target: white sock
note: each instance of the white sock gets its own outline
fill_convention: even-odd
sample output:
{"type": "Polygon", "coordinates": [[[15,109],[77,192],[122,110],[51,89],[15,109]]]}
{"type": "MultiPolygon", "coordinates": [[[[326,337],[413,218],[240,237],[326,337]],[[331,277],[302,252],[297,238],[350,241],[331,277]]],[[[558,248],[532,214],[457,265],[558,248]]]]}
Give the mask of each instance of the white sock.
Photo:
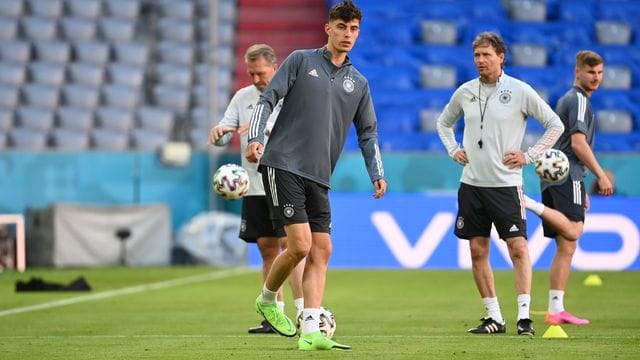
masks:
{"type": "Polygon", "coordinates": [[[539,216],[543,213],[545,206],[544,204],[533,199],[529,197],[525,194],[523,194],[523,195],[525,202],[525,207],[530,210],[537,214],[539,216]]]}
{"type": "Polygon", "coordinates": [[[262,293],[260,302],[263,304],[272,304],[276,303],[276,302],[278,291],[272,291],[266,288],[266,285],[267,284],[263,285],[262,293]]]}
{"type": "Polygon", "coordinates": [[[321,311],[319,308],[303,308],[303,314],[302,333],[311,333],[320,330],[319,326],[320,320],[319,318],[321,311]]]}
{"type": "Polygon", "coordinates": [[[285,304],[285,302],[283,301],[278,301],[276,302],[279,309],[283,312],[284,312],[285,304]]]}
{"type": "Polygon", "coordinates": [[[552,314],[554,314],[565,311],[564,306],[563,299],[564,295],[564,291],[560,290],[555,290],[551,289],[549,292],[549,304],[548,311],[552,314]]]}
{"type": "Polygon", "coordinates": [[[302,312],[304,308],[304,298],[298,298],[293,300],[296,308],[296,316],[302,312]]]}
{"type": "Polygon", "coordinates": [[[487,298],[482,298],[485,308],[489,317],[490,317],[498,323],[503,324],[504,320],[500,310],[499,302],[497,297],[485,297],[487,298]]]}
{"type": "Polygon", "coordinates": [[[530,319],[530,305],[531,299],[530,294],[520,294],[517,296],[518,310],[518,320],[523,319],[530,319]]]}

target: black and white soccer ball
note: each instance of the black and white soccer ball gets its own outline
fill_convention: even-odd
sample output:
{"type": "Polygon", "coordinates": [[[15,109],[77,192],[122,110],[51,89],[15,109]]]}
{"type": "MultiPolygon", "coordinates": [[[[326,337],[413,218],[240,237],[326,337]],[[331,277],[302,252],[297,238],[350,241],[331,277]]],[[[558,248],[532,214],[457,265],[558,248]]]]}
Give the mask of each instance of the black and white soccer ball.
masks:
{"type": "Polygon", "coordinates": [[[555,149],[548,149],[535,161],[535,170],[538,176],[545,182],[556,183],[562,181],[568,176],[570,164],[568,158],[561,150],[555,149]]]}
{"type": "MultiPolygon", "coordinates": [[[[320,330],[326,337],[330,339],[334,336],[336,329],[337,325],[334,314],[326,307],[321,307],[320,320],[320,330]]],[[[296,319],[296,326],[298,330],[300,334],[303,320],[301,312],[296,319]]]]}
{"type": "Polygon", "coordinates": [[[219,167],[213,175],[212,183],[212,187],[215,193],[219,195],[226,200],[235,200],[244,196],[249,189],[249,176],[246,170],[242,167],[236,164],[226,164],[219,167]]]}

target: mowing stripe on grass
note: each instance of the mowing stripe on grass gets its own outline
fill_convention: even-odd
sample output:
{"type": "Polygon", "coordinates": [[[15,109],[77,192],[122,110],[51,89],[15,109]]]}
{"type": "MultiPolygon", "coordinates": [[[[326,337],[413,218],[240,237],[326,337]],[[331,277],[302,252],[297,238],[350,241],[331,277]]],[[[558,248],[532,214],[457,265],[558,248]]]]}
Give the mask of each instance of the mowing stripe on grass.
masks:
{"type": "Polygon", "coordinates": [[[218,280],[257,271],[253,269],[243,267],[192,276],[153,283],[100,292],[93,294],[55,301],[34,305],[0,311],[0,317],[9,315],[47,309],[75,304],[90,301],[103,299],[155,290],[196,283],[214,280],[218,280]]]}

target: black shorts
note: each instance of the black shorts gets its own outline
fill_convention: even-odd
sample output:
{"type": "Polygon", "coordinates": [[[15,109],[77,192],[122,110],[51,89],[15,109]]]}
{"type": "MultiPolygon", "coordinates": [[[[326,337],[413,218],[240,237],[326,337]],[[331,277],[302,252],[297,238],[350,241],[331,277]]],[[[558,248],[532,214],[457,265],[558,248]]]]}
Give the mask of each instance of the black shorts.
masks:
{"type": "Polygon", "coordinates": [[[276,227],[282,227],[288,224],[309,223],[312,232],[330,233],[331,227],[331,213],[327,188],[313,181],[287,171],[266,166],[260,166],[259,170],[262,174],[265,190],[271,209],[271,217],[276,227]]]}
{"type": "Polygon", "coordinates": [[[265,196],[244,196],[242,204],[242,216],[239,237],[240,238],[249,243],[255,243],[259,237],[282,237],[286,236],[283,228],[275,229],[269,215],[269,205],[265,196]]]}
{"type": "Polygon", "coordinates": [[[479,187],[461,183],[458,193],[458,212],[454,234],[459,238],[466,239],[478,236],[489,237],[493,223],[495,226],[501,239],[522,236],[527,238],[526,225],[526,215],[521,186],[505,187],[479,187]]]}
{"type": "MultiPolygon", "coordinates": [[[[576,181],[569,179],[561,184],[548,187],[542,191],[542,201],[544,205],[559,211],[565,215],[569,220],[579,222],[584,222],[585,216],[585,185],[583,181],[576,181]]],[[[543,220],[544,237],[556,237],[557,231],[543,220]]]]}

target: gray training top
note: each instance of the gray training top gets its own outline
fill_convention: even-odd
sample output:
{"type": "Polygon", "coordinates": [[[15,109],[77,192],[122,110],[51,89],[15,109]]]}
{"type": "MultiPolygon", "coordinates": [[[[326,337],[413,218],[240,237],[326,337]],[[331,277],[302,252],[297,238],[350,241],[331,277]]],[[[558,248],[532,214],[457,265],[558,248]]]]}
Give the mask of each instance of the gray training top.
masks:
{"type": "Polygon", "coordinates": [[[355,125],[359,144],[371,182],[384,177],[377,137],[377,122],[367,80],[358,70],[353,67],[348,57],[340,68],[331,63],[331,53],[324,47],[319,49],[297,50],[287,57],[261,96],[252,117],[248,136],[250,143],[256,141],[264,143],[263,130],[274,107],[281,98],[285,98],[277,120],[270,134],[269,141],[260,160],[260,164],[288,171],[318,183],[329,188],[331,175],[343,148],[351,123],[355,125]]]}
{"type": "MultiPolygon", "coordinates": [[[[558,149],[565,153],[570,162],[570,178],[574,181],[583,181],[587,173],[587,168],[577,156],[573,150],[571,144],[571,137],[574,133],[579,132],[583,133],[586,137],[587,142],[593,149],[594,139],[594,128],[595,122],[589,96],[583,90],[578,87],[574,86],[561,97],[556,106],[556,112],[564,124],[565,130],[552,148],[558,149]]],[[[546,189],[550,185],[542,181],[542,189],[546,189]]],[[[563,182],[552,185],[558,185],[565,182],[563,182]]]]}

